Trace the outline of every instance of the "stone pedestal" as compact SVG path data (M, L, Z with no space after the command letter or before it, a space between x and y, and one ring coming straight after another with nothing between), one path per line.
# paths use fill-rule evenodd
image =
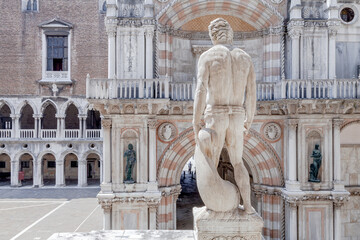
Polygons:
M195 240L209 240L232 239L257 240L262 240L262 229L264 224L262 218L256 213L251 215L247 215L244 211L240 210L232 212L216 212L206 209L206 207L200 208L193 208Z

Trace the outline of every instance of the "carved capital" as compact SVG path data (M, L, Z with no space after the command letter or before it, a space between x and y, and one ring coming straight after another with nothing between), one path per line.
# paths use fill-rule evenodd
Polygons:
M338 30L336 27L329 27L328 31L330 39L331 38L335 38L337 36Z
M333 119L333 124L334 128L340 128L344 121L343 119L335 118L337 119Z
M103 128L106 129L110 129L112 125L112 120L110 119L102 119L101 123Z
M148 38L152 39L154 36L154 29L152 28L146 28L145 31L145 37Z
M289 128L291 128L296 129L298 125L299 121L298 119L288 119L287 123L286 123Z
M301 29L295 28L291 29L290 29L288 33L288 35L289 35L291 39L299 39L299 38L301 34Z
M156 129L157 125L157 120L153 119L148 119L148 120L147 124L150 129Z
M111 211L112 205L112 200L110 199L101 199L103 200L99 200L99 203L104 210L105 211Z

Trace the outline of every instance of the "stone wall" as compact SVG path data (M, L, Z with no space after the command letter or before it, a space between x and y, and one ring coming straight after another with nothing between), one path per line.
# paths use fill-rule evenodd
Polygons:
M341 229L342 234L340 235L342 235L341 239L344 240L358 239L359 237L360 221L360 196L351 196L349 201L346 203L344 205L341 209L341 213L342 231Z
M37 81L42 78L42 34L39 25L44 22L57 18L73 24L71 43L71 79L76 81L73 92L67 92L68 94L81 95L85 95L85 81L87 72L94 78L107 77L107 37L104 24L104 14L99 11L99 5L98 0L75 0L70 2L63 0L58 1L52 0L40 2L39 11L35 12L28 11L22 12L21 7L21 1L2 1L0 4L0 22L1 20L0 33L1 42L0 49L0 84L7 87L0 88L0 94L5 94L9 95L38 94L39 88Z

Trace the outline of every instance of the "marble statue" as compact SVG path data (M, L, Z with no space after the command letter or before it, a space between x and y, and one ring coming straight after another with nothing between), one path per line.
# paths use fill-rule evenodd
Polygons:
M126 177L125 182L128 183L134 183L134 179L133 181L132 175L136 161L136 153L133 149L133 145L131 144L128 145L128 150L125 151L124 156L125 157L127 158L126 164L126 168L125 173L126 171Z
M226 20L219 18L211 22L209 28L209 33L214 46L200 56L198 66L197 85L194 102L194 110L193 123L196 145L194 158L197 168L197 184L200 195L207 209L217 212L228 212L239 208L240 198L242 198L245 213L250 214L254 213L254 209L251 207L249 175L242 158L244 141L244 136L249 130L253 120L256 106L256 82L253 64L249 55L244 51L238 48L232 48L233 30ZM217 171L220 154L225 144L228 151L231 163L234 168L235 185L221 178ZM205 126L201 128L201 118L204 113Z
M319 168L320 170L322 158L321 152L319 149L319 144L315 144L315 148L312 153L311 158L313 158L313 162L310 166L310 174L309 181L312 182L320 182L320 180L318 178Z

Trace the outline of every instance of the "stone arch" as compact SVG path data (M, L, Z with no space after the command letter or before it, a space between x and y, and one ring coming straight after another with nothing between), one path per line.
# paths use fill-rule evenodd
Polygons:
M36 160L35 155L35 154L27 150L23 150L17 153L16 154L14 158L15 161L19 161L21 156L25 154L29 154L33 159L34 162Z
M68 100L68 101L61 105L59 109L59 114L64 115L65 115L66 111L71 104L73 104L78 110L79 114L84 114L84 108L76 101L72 100Z
M46 150L42 152L41 151L38 155L38 158L36 158L41 160L45 155L50 154L54 156L56 160L57 158L58 160L56 153L54 151L50 150Z
M250 168L252 172L254 180L254 183L258 184L274 186L284 186L284 181L283 172L281 167L280 160L274 149L261 138L260 134L253 130L250 130L250 134L245 137L244 146L244 153L243 158ZM183 166L194 153L195 147L195 143L194 134L192 128L188 128L180 134L178 138L174 141L165 149L158 162L158 167L157 171L158 181L160 186L170 186L178 184Z
M29 105L33 110L34 114L38 114L38 109L36 105L33 101L29 100L25 100L23 101L17 105L15 112L17 114L21 114L23 108L27 105Z
M160 24L170 26L176 29L192 19L210 14L231 15L236 17L240 15L244 21L252 25L255 29L259 30L267 28L271 26L277 26L282 25L284 18L273 6L264 0L250 1L238 1L234 0L222 1L217 0L209 1L205 0L195 1L188 0L182 1L176 0L172 0L156 16Z
M80 159L79 157L79 153L77 151L73 150L67 150L63 152L62 152L59 159L60 160L64 161L64 158L69 154L73 154L77 157L78 161Z
M49 104L53 105L54 109L55 108L57 115L59 112L59 108L57 104L52 100L50 99L45 100L44 102L42 102L40 111L41 111L42 114L46 108Z
M87 155L94 154L95 154L99 156L99 161L102 161L102 154L99 152L95 150L88 150L81 155L83 157L80 159L85 159L89 156Z
M15 110L14 106L7 101L2 99L1 101L0 99L0 109L5 105L7 105L9 108L11 112L11 114L15 114L16 113Z

